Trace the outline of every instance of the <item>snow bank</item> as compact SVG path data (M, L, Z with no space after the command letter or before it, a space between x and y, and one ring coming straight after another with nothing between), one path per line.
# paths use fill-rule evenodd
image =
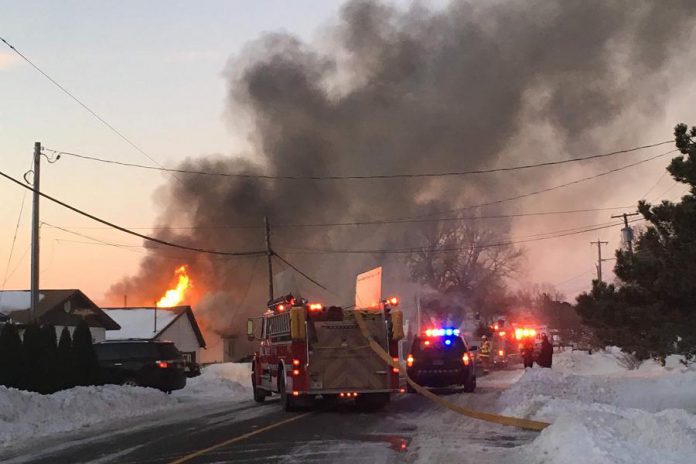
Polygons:
M157 390L137 387L126 387L109 385L94 387L77 387L48 395L22 391L10 388L0 387L0 447L17 441L77 429L108 420L114 420L136 416L176 406L177 401L168 395Z
M243 401L251 398L251 363L223 363L204 367L200 376L188 379L187 386L182 390L173 393L174 396L183 400L224 400Z
M70 431L93 425L191 405L197 402L208 402L212 400L229 401L242 401L251 399L250 375L251 369L249 364L226 363L209 366L203 369L201 376L189 379L185 388L168 395L158 390L147 388L110 385L94 387L77 387L47 395L0 387L0 447L41 436Z
M680 464L693 463L696 455L696 406L696 371L682 367L673 359L666 369L653 362L646 362L637 370L627 370L618 363L619 353L613 349L590 356L585 353L563 353L554 358L554 369L528 369L515 384L501 394L499 401L503 414L547 421L552 423L535 441L522 447L524 462L552 464L598 463L639 464Z

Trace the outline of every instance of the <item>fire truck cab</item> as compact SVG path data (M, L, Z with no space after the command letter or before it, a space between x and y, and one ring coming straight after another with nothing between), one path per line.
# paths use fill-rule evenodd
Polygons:
M399 370L389 365L373 351L356 322L355 313L359 311L371 339L375 341L397 361L398 343L403 336L402 313L394 308L399 302L394 298L383 300L378 309L362 310L345 309L337 306L328 307L289 295L270 301L264 316L248 319L248 339L260 341L252 362L252 386L255 401L262 402L272 394L279 394L284 410L292 410L300 406L311 404L312 400L319 397L330 400L349 399L361 406L377 409L390 401L390 393L399 391Z

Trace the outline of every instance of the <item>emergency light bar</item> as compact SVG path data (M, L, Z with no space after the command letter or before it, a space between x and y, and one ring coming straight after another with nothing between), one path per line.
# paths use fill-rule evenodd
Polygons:
M437 329L427 329L424 334L429 337L450 336L456 336L460 335L460 330L452 328L441 328Z

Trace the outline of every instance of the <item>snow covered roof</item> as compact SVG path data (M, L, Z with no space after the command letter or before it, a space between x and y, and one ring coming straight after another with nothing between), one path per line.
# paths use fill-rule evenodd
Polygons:
M177 306L179 307L165 308L144 307L136 308L104 308L104 311L121 326L120 330L107 332L106 337L107 340L139 339L155 339L180 317L186 314L202 347L204 347L205 343L192 310L190 306ZM157 322L155 330L155 314Z
M39 294L39 301L36 311L36 317L41 324L69 326L76 326L82 319L91 327L102 327L108 330L114 330L119 328L118 324L110 318L90 299L78 289L40 289ZM30 305L31 294L29 290L14 290L10 291L0 291L0 319L10 319L16 323L25 324L31 322Z
M8 315L12 312L20 310L26 310L30 308L31 302L31 295L29 290L22 290L20 291L4 291L0 292L0 313ZM41 292L39 294L39 303L45 298L45 293Z

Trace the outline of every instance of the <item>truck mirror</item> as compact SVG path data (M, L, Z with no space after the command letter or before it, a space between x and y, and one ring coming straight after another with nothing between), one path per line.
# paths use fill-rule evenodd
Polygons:
M248 340L252 341L256 339L254 332L254 323L253 319L249 318L247 321L247 334Z

